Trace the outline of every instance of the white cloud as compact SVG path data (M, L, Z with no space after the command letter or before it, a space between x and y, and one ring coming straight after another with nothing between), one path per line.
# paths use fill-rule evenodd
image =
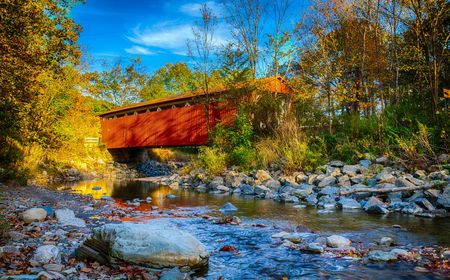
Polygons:
M139 45L127 50L127 52L132 51L136 52L145 50L146 51L151 52L147 47L158 48L170 51L172 53L180 55L186 55L187 51L186 49L187 41L193 39L192 26L191 24L180 24L173 22L162 22L150 27L142 28L138 26L131 31L132 35L126 37L132 42ZM226 42L229 35L226 26L219 25L214 33L213 44L217 46L224 44Z
M159 24L151 27L142 29L138 27L132 30L133 35L127 38L134 43L145 46L150 47L156 47L164 49L182 49L186 44L186 39L192 39L193 36L191 26L186 24L184 25L177 25Z
M202 3L188 3L181 6L180 7L179 11L187 15L194 17L201 17L201 13L200 11ZM223 9L222 4L217 3L213 1L209 1L205 3L213 12L216 16L220 17L223 13Z
M144 47L138 46L135 45L130 48L125 49L126 52L131 54L142 55L155 55L156 53L151 51L148 49Z

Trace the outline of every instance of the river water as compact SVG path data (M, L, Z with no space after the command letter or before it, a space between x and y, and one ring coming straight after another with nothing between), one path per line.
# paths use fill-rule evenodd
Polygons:
M321 235L339 234L350 238L356 246L376 241L385 236L392 237L398 244L407 246L422 245L433 245L450 246L450 219L430 219L398 214L380 215L369 215L362 211L344 211L321 212L314 208L295 209L292 204L279 203L271 200L264 200L234 195L216 195L179 190L173 190L165 186L159 186L149 182L101 180L82 182L69 186L74 192L92 195L95 199L105 195L113 197L118 204L130 199L152 197L152 204L143 203L136 209L143 213L138 220L142 222L165 222L191 233L207 246L211 253L209 268L199 273L208 279L216 279L222 276L227 279L292 279L445 279L441 274L416 272L413 265L402 262L392 263L364 264L358 260L321 255L309 254L283 247L280 241L270 236L283 230L294 231L297 227L307 228ZM152 206L158 206L158 211L166 209L178 209L183 212L203 213L218 216L218 209L227 202L232 202L239 210L234 214L242 219L243 224L239 226L214 224L210 221L199 217L179 218L169 218L162 216L156 220L152 214ZM222 252L218 250L225 245L235 246L239 252ZM102 190L92 190L96 186L100 186ZM177 196L170 199L166 196L170 194ZM398 224L401 228L393 227Z

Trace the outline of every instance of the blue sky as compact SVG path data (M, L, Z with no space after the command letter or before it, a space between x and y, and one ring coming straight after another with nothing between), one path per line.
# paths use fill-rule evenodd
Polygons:
M146 71L151 72L157 69L166 63L182 61L188 62L190 58L186 57L186 40L192 38L191 26L200 16L200 4L205 1L171 0L167 1L157 0L87 0L86 4L79 4L72 11L72 15L76 22L84 27L79 42L83 50L89 54L89 61L93 69L100 69L103 60L112 62L118 59L125 61L137 57L142 58ZM223 13L221 1L206 1L206 2L219 16L218 26L214 36L217 46L230 38L230 29L220 18ZM295 8L304 7L307 1L293 0Z

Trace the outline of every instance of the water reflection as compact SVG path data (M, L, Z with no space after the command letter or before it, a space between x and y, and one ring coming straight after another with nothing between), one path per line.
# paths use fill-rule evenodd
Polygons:
M294 228L298 225L303 225L315 231L326 232L353 232L356 239L376 239L380 236L391 236L403 243L431 244L450 245L450 219L431 219L405 215L395 213L384 216L367 214L361 211L352 211L348 212L336 211L329 213L318 213L315 208L296 209L290 204L279 203L271 200L263 200L235 195L214 195L183 190L173 190L166 186L159 186L151 182L98 180L98 181L81 182L71 187L74 192L92 196L97 199L105 195L113 197L118 203L136 198L145 199L150 196L152 200L151 204L144 203L136 210L145 211L151 210L151 206L157 206L161 208L188 207L201 207L206 206L213 210L217 210L227 202L231 202L240 210L235 214L242 218L251 219L256 222L260 220L271 223L279 227ZM398 230L391 227L396 224L401 226L406 230ZM170 193L177 197L170 199L166 198Z

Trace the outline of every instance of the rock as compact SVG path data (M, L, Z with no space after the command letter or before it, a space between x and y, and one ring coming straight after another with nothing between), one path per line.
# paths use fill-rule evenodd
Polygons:
M284 236L289 234L288 232L282 231L281 232L274 234L273 233L271 237L274 238L282 238Z
M440 194L436 202L436 204L440 207L447 209L445 210L450 210L450 187L446 187L442 193L443 194Z
M57 272L53 271L42 271L36 276L38 276L37 280L63 280L67 278L63 275Z
M345 174L351 177L356 176L356 174L360 172L360 168L361 169L359 165L344 165L342 171Z
M374 178L380 183L394 183L396 181L396 177L391 174L391 173L384 171L380 173Z
M403 249L397 248L395 248L391 250L390 253L395 255L396 257L401 256L406 256L410 253L409 252Z
M308 177L308 176L303 173L298 173L300 174L295 174L295 182L301 184L301 183L305 183L307 181Z
M298 197L302 199L306 198L308 196L313 193L313 185L308 185L310 184L301 183L303 184L300 184L299 188L294 190L292 193L293 195Z
M263 170L257 170L254 176L257 181L257 183L260 183L268 179L272 179L271 175L267 171Z
M415 171L415 172L413 176L417 178L422 178L426 177L426 172L423 170L419 170Z
M165 224L145 224L123 223L121 224L108 224L98 228L94 228L91 238L86 240L83 244L77 251L77 256L96 259L100 262L105 262L104 258L98 258L99 254L94 254L91 252L103 252L107 254L111 262L121 261L154 268L187 266L192 267L201 267L207 265L209 254L205 246L194 237L188 233L175 228L170 228ZM92 248L90 244L96 244Z
M59 264L53 264L49 263L51 264L46 264L42 267L48 271L50 271L61 272L63 269L64 268L63 265Z
M177 197L177 196L173 194L170 194L166 195L166 198L170 200L178 198Z
M105 195L100 198L103 200L110 201L114 201L114 200L111 196L107 196Z
M380 157L376 158L375 162L378 164L380 164L385 165L389 163L389 159L388 158L383 156L384 157Z
M36 221L43 221L47 217L47 213L44 209L40 208L30 208L22 213L22 219L23 219L25 223L30 223Z
M145 201L147 202L145 203L151 203L152 202L152 198L150 197L146 197Z
M372 196L366 203L363 208L366 212L376 214L385 214L389 212L386 208L384 203L381 200L374 196Z
M223 212L234 212L238 210L238 208L231 203L229 202L227 202L221 209L220 207L220 211Z
M206 192L207 188L205 184L202 184L198 185L195 189L197 192L204 193Z
M347 198L340 198L336 205L338 207L336 208L345 209L360 209L362 208L360 204L355 199Z
M420 199L416 199L415 202L417 204L421 207L429 211L434 211L435 209L435 207L425 198L418 198Z
M415 186L414 184L404 178L397 178L395 182L396 187L405 187L414 188Z
M188 279L190 278L186 278L184 273L182 273L178 267L176 267L169 270L163 270L159 279L160 280L183 280Z
M438 161L441 163L446 163L450 162L450 155L448 154L442 154L438 156Z
M281 187L281 183L277 180L271 178L266 180L265 180L261 183L265 186L270 189L274 191L276 191Z
M402 213L409 214L415 214L423 212L423 209L419 207L416 203L410 203L401 210Z
M301 235L295 233L292 233L284 235L281 237L283 240L288 240L294 243L300 243L302 239Z
M369 168L372 163L372 161L365 159L364 160L360 160L359 163L362 167L367 168Z
M336 183L336 178L333 176L328 176L324 178L319 182L318 187L332 186L333 185Z
M246 184L242 184L239 186L239 190L240 189L242 194L249 195L253 195L255 194L254 187L250 185Z
M338 235L332 235L326 238L326 242L327 246L334 248L339 248L343 247L348 246L351 244L351 241L348 239L342 236Z
M322 245L318 243L313 242L308 244L307 245L304 249L304 250L308 252L320 254L324 252L324 249Z
M364 175L360 174L359 174L355 176L350 178L351 183L356 184L361 184L363 183L365 179Z
M367 258L369 261L378 262L382 261L386 262L389 261L393 261L397 260L397 255L391 252L386 252L379 250L372 250L367 254Z
M394 240L390 237L382 237L380 240L379 244L382 245L386 246L390 246L394 244Z
M73 211L69 209L57 209L55 212L56 217L59 223L63 226L86 227L84 220L75 217L75 215Z
M216 190L220 192L225 193L229 192L230 190L229 188L223 185L218 185L220 186L217 186Z
M72 268L67 269L63 271L62 270L62 274L67 275L73 274L77 272L76 268L72 267Z
M336 206L336 196L326 195L325 196L321 196L318 200L317 204L317 208L324 209L334 209Z
M39 266L50 263L54 263L58 264L61 262L61 258L60 253L58 247L57 247L53 245L45 245L38 247L34 253L29 263L33 266Z
M9 234L8 235L10 239L14 241L18 241L23 239L27 237L28 236L18 231L11 231L7 233Z
M208 188L212 190L217 190L217 187L221 185L224 185L225 183L223 178L219 176L215 176L217 177L214 177L212 181L208 184Z
M92 190L97 191L102 190L102 187L100 186L94 186L92 189Z
M14 253L19 251L19 248L15 246L8 245L0 247L0 254L3 253Z
M269 188L263 185L257 185L256 187L255 185L254 192L255 194L261 196L261 195L265 195L266 193L272 191Z
M299 198L295 196L294 196L286 193L282 193L281 195L280 193L280 197L279 195L281 201L283 201L287 203L297 203L299 202Z
M351 182L349 176L347 175L343 175L345 176L342 176L338 178L338 182L337 185L343 187L349 187L351 186Z
M306 202L310 205L316 205L318 201L317 198L317 194L313 193L311 194L308 196L307 195Z
M447 251L443 251L442 254L442 258L445 260L450 260L450 250L445 250Z
M319 191L320 196L321 195L334 195L338 194L338 193L340 189L341 188L331 186L327 186L323 188Z
M338 160L334 160L330 162L327 164L333 167L342 167L346 164L343 162Z
M383 205L376 205L369 207L366 211L367 213L374 214L385 214L389 213L389 210Z
M429 179L432 180L445 180L447 176L445 172L443 171L437 171L430 173L428 176Z

